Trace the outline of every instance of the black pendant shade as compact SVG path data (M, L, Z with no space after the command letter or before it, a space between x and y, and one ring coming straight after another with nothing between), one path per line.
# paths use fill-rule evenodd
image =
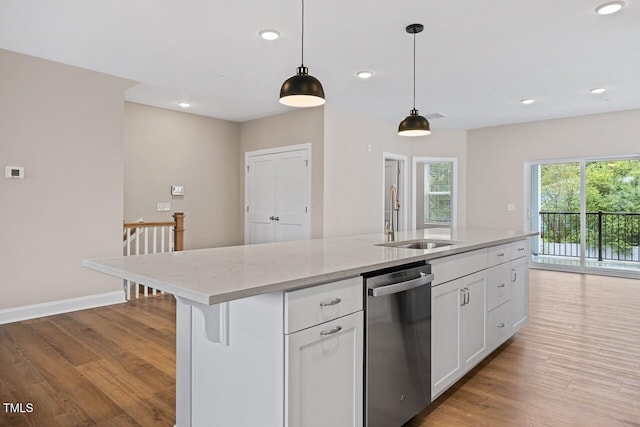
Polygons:
M308 74L308 68L304 66L304 0L302 0L301 51L301 66L297 68L297 74L291 77L284 82L280 91L280 103L288 106L299 107L313 107L325 104L325 95L322 85L318 79Z
M398 129L398 135L405 136L425 136L431 134L430 128L430 124L426 118L418 114L418 112L416 109L412 109L409 116L405 117L400 123Z
M284 82L280 91L280 103L290 106L297 107L312 107L321 105L325 103L325 97L323 88L321 82L313 76L309 75L307 67L301 66L297 68L297 74L291 77Z
M422 24L412 24L406 27L406 32L414 35L413 58L413 108L410 112L410 115L405 117L400 123L398 129L398 135L405 136L425 136L431 134L430 125L427 119L419 114L417 109L415 107L415 54L416 50L415 45L415 35L421 32L424 28Z

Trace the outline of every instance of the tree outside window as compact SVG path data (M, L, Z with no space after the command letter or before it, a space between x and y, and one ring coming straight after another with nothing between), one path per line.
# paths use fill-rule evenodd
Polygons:
M451 204L452 200L453 162L435 162L433 163L425 163L424 172L424 187L425 191L424 202L424 221L425 225L451 225L452 221L452 208Z

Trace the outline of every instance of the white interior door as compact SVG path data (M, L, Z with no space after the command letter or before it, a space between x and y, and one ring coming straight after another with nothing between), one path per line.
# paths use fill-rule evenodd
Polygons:
M256 156L248 158L247 179L247 203L249 208L245 216L247 223L246 227L250 239L250 243L266 243L275 241L275 224L273 219L276 208L276 166L277 159L273 156Z
M310 239L310 197L311 191L310 158L310 149L306 147L301 149L272 150L247 153L246 182L245 244L264 243L282 241Z
M308 150L298 150L278 154L275 185L276 205L276 241L300 240L309 238L309 226L308 203L310 186L308 180Z

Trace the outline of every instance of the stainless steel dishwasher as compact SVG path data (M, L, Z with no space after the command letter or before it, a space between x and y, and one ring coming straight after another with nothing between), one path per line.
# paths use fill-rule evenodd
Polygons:
M431 282L433 278L430 265L421 262L390 269L373 272L364 275L366 296L365 363L365 426L370 427L399 427L425 408L430 402L431 390Z

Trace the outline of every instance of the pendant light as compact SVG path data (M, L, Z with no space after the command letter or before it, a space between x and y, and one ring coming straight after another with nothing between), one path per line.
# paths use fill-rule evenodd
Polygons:
M419 114L417 109L415 107L415 80L416 46L415 35L423 31L424 28L422 24L412 24L406 27L406 32L414 35L413 64L413 108L410 112L410 115L404 118L400 123L398 129L398 135L405 136L425 136L431 134L429 123L427 119Z
M284 82L280 91L280 103L288 106L299 107L313 107L325 104L325 97L322 85L318 79L308 74L308 68L304 66L304 0L302 0L302 55L301 66L297 68L297 74L291 77Z

